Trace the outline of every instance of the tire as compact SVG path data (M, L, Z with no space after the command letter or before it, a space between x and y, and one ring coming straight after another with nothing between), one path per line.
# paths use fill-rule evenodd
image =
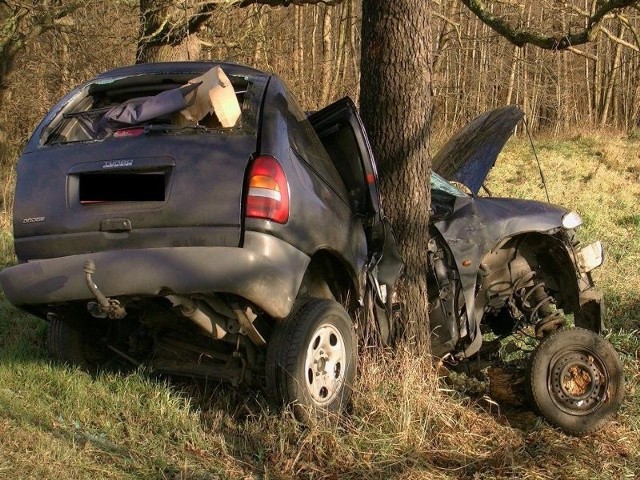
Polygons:
M357 343L353 322L341 305L334 300L322 299L310 299L296 305L288 317L277 324L267 344L266 371L267 392L272 402L279 406L291 405L297 419L306 423L313 418L319 418L328 412L335 413L340 412L349 402L356 373Z
M617 354L612 345L601 336L589 330L578 328L558 330L541 343L531 356L525 384L527 395L534 408L551 423L570 435L581 436L597 431L615 414L621 405L624 394L624 378L622 366Z
M116 356L106 346L103 340L108 332L108 322L97 319L70 319L55 317L50 319L47 328L47 349L50 356L57 361L79 367L92 373L97 372L99 368Z

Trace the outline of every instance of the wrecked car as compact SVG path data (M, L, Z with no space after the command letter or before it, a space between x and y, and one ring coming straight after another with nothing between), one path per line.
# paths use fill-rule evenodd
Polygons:
M54 106L34 132L18 162L14 212L15 251L20 263L1 272L0 281L9 302L48 321L47 344L51 356L93 370L121 361L162 373L222 380L250 388L266 384L269 395L276 404L292 404L299 418L320 411L337 411L348 401L356 372L357 343L354 316L366 298L375 298L377 321L384 326L391 314L389 298L402 268L391 229L384 220L377 189L377 171L354 105L347 99L316 113L312 118L330 153L279 77L239 65L207 62L139 64L106 72L74 90Z
M94 370L120 361L168 374L217 379L252 388L265 384L269 397L278 404L292 404L299 419L321 411L338 411L349 400L356 371L357 339L355 321L359 309L372 312L380 339L387 342L394 332L394 287L403 269L391 228L383 216L374 158L353 101L345 98L307 117L277 76L230 63L190 62L131 66L107 72L80 86L54 106L34 132L18 163L14 210L15 250L20 263L1 272L0 283L10 302L48 321L47 345L53 357ZM575 233L581 217L558 206L530 201L479 197L475 195L522 113L515 107L504 107L474 121L434 156L429 247L426 256L433 354L455 364L482 356L485 332L500 339L530 327L541 344L532 355L527 380L531 399L540 413L569 433L582 434L598 428L619 408L623 391L621 365L612 347L601 337L603 301L589 274L603 262L599 242L580 248ZM450 180L468 186L470 195L450 184ZM572 316L576 328L565 328L566 319Z
M603 248L599 241L582 247L575 233L582 223L579 213L548 203L508 198L478 197L478 193L503 146L524 114L517 106L506 106L479 116L449 140L434 156L431 183L431 204L430 239L427 253L432 353L452 364L491 355L502 339L519 332L534 338L538 345L529 357L523 386L532 406L552 423L570 434L583 435L599 429L620 407L624 392L622 367L614 348L602 335L604 305L602 295L595 286L590 273L603 263ZM493 341L483 342L483 334L493 335ZM575 328L568 328L571 318Z

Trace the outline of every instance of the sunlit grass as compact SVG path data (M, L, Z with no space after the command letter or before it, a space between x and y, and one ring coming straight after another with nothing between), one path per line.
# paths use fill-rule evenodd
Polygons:
M260 391L235 390L226 386L152 376L147 372L90 374L51 362L46 357L45 323L18 311L4 301L0 302L0 478L165 478L169 479L265 478L363 479L554 478L636 478L640 468L640 301L639 234L640 164L638 138L585 136L570 139L539 139L537 145L551 201L578 210L585 220L580 236L584 244L601 238L607 251L606 263L594 275L607 300L609 337L620 353L625 366L628 390L620 415L600 432L582 439L565 436L526 409L510 407L483 395L464 392L439 379L429 358L403 348L394 353L374 351L363 357L350 412L303 428L286 412L273 412ZM525 139L515 139L507 147L488 183L493 194L545 200L536 164ZM12 263L9 198L5 198L0 233L3 263Z

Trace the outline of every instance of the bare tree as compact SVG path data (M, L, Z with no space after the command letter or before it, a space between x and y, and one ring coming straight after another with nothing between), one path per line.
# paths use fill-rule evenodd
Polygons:
M47 31L69 27L72 23L70 15L79 8L86 5L87 1L73 1L45 0L38 2L31 2L16 0L2 0L0 4L0 90L5 86L6 77L12 70L16 56L25 46Z
M140 15L141 25L137 53L137 62L197 58L200 45L197 35L202 27L221 6L234 5L240 7L245 7L251 5L266 5L274 7L280 6L317 4L334 5L344 0L210 0L206 1L188 0L178 2L174 0L140 0Z
M564 50L590 42L598 31L600 24L607 15L616 13L626 8L638 5L639 0L604 0L594 2L592 10L586 14L584 25L576 31L563 30L561 23L557 31L546 32L538 28L523 28L517 16L515 21L505 16L495 15L492 10L481 0L461 0L478 18L502 36L517 46L521 47L527 44L531 44L543 49L552 50ZM513 5L519 9L520 5Z

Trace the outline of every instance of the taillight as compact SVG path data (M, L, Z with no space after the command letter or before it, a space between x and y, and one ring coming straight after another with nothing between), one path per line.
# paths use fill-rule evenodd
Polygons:
M254 159L249 174L246 205L246 217L267 219L283 224L287 222L289 217L289 194L286 176L282 167L275 158L268 156L260 156Z
M125 128L117 130L113 132L113 137L118 138L133 137L141 135L145 132L143 127L128 127L130 128Z

